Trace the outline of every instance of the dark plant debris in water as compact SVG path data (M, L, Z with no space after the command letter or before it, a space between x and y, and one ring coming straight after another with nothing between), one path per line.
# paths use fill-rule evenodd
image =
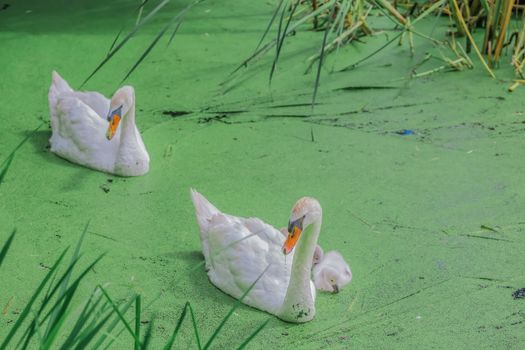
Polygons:
M490 231L497 233L498 233L500 232L496 229L492 227L482 224L480 227L482 229Z
M110 188L105 184L104 184L100 186L100 189L106 193L109 193L110 192Z
M394 89L398 89L398 87L394 86L346 86L348 87L343 87L335 89L335 91L353 91L372 90L379 90Z
M525 299L525 288L520 288L513 292L512 295L513 299L517 300L518 299Z
M206 124L214 122L220 122L228 124L231 123L225 120L228 116L229 115L223 114L221 115L216 115L209 117L203 117L198 119L198 123L201 124Z
M296 103L286 104L274 105L267 107L272 109L277 108L283 108L302 107L309 107L312 105L309 101L308 103ZM323 103L316 102L315 105L320 105Z
M172 117L177 117L187 115L193 113L190 111L173 111L167 110L162 112L163 115L168 115Z

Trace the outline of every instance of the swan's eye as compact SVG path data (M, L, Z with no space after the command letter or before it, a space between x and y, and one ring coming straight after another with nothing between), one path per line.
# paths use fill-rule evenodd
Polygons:
M296 228L302 231L303 227L303 221L305 217L306 216L302 216L302 217L294 221L289 222L288 227L288 231L290 234L294 234L296 232L294 232Z
M122 111L123 105L118 106L116 109L112 111L110 109L110 112L107 117L107 121L110 122L116 114L120 119L122 116Z
M106 139L111 140L115 134L122 117L122 105L121 105L108 115L107 119L109 123L109 125L106 134Z

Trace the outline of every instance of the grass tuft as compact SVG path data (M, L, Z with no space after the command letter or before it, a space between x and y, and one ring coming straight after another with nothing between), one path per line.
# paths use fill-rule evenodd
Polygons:
M94 349L111 348L121 332L113 334L116 326L121 324L133 340L135 349L148 349L153 339L155 316L151 317L142 341L140 340L143 309L141 295L134 295L123 305L118 306L103 285L98 285L77 312L71 308L82 282L104 255L98 257L73 278L73 272L81 257L81 247L89 227L89 220L78 241L69 263L63 272L58 275L58 270L68 250L67 247L52 266L36 289L0 345L0 349L15 348L26 349L36 347L44 350L53 349L84 349L89 346ZM202 346L199 328L191 304L187 302L170 337L163 348L172 349L186 315L190 314L198 349L208 349L219 334L230 317L268 268L262 273L235 303L219 324L206 344ZM16 234L14 229L0 250L0 267L5 259ZM268 319L241 342L239 349L244 348L267 325ZM125 315L133 304L135 306L134 321L134 331ZM22 335L18 337L18 343L13 346L13 341L26 323L27 325ZM40 298L46 288L47 292ZM154 303L154 299L147 307Z

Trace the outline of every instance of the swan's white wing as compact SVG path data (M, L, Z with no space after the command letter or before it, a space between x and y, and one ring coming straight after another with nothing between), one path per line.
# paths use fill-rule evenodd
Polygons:
M112 171L114 166L117 151L120 138L120 131L118 131L114 138L109 142L104 135L107 128L107 122L82 101L73 94L69 93L65 93L57 99L56 104L53 106L55 113L51 115L51 122L53 133L50 142L52 151L67 159L80 164L92 167L95 166L104 171Z
M286 257L288 265L285 265L285 258L281 250L284 239L280 232L256 218L245 219L219 213L211 218L206 234L209 251L209 269L208 274L212 282L220 289L236 298L240 297L269 265L268 269L243 301L247 304L274 314L278 312L284 300L285 294L288 286L293 255L291 254Z
M65 79L63 79L56 71L52 71L52 81L48 95L50 111L52 117L57 115L57 109L56 109L60 99L73 96L79 99L103 119L105 119L109 111L110 100L98 92L84 92L74 91Z
M110 104L110 100L103 95L97 92L79 92L75 91L73 95L83 102L93 110L98 116L104 120L106 120L109 110Z

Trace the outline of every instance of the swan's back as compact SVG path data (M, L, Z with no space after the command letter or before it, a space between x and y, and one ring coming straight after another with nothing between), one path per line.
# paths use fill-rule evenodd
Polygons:
M198 192L192 189L191 194L195 209L200 231L201 242L208 275L212 283L226 293L238 299L269 265L269 268L242 302L273 314L278 313L283 302L289 282L293 253L285 257L282 253L281 249L284 239L281 233L257 218L241 218L222 213Z

